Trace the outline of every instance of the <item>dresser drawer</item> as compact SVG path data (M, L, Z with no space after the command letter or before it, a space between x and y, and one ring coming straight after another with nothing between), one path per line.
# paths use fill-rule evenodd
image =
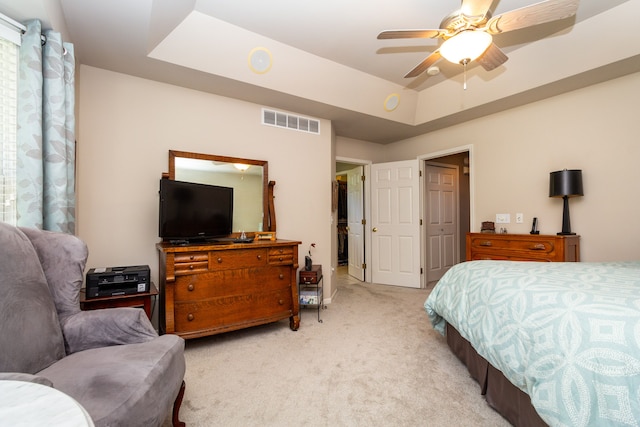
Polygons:
M208 261L209 255L208 257L208 252L203 252L194 252L176 253L174 256L174 261L177 265L179 263L181 264L186 263Z
M245 292L250 293L272 289L281 289L290 286L291 271L288 266L213 271L202 274L177 277L175 287L175 301L191 301Z
M544 239L517 239L501 238L480 237L476 238L471 238L471 247L480 251L508 249L514 251L520 251L546 253L552 253L555 249L555 245L552 240Z
M475 261L482 260L497 260L520 261L546 261L550 262L555 260L551 257L547 256L543 253L537 254L532 254L524 253L518 254L514 252L510 253L500 253L484 252L478 251L473 253L471 260Z
M209 257L207 252L186 252L184 253L176 253L174 257L175 274L177 275L194 274L208 271L208 265Z
M229 251L214 251L210 252L212 270L223 269L230 269L247 268L265 266L267 263L267 249L262 248L260 249L244 249Z
M264 318L268 318L281 314L283 318L291 315L292 295L290 287L266 292L258 292L250 293L245 291L241 294L233 294L190 302L176 302L174 309L176 314L174 318L176 330L186 332L205 330L213 325L217 328L221 329L244 322L258 322ZM252 313L251 320L247 319L247 312Z
M293 262L293 247L289 246L282 247L273 247L268 250L268 260L269 264L274 265L291 265Z

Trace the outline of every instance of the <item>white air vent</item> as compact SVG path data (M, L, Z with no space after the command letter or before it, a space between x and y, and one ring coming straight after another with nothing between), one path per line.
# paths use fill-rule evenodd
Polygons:
M320 133L320 124L319 120L290 114L262 108L262 124L272 126L280 127L309 133L318 134Z

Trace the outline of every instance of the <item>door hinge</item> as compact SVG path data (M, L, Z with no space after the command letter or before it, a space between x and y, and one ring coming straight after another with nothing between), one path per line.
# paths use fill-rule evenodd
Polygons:
M423 269L421 266L420 271L421 276L423 273Z
M419 177L422 177L422 170L420 170L419 173Z
M421 218L419 221L419 225L422 226L423 225L423 221Z
M363 263L361 267L362 269L366 269L366 263Z
M361 222L362 225L366 225L366 219L362 219Z
M366 176L364 175L361 176L361 181L365 181L366 180Z

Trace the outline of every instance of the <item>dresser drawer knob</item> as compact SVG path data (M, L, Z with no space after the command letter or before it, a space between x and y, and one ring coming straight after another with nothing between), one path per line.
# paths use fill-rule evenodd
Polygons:
M190 270L193 270L195 268L193 264L190 264L189 267Z
M280 280L284 279L284 274L280 273L282 274L279 274L279 279L282 279Z
M195 258L194 254L193 256L192 254L190 257L190 260L194 260Z
M194 319L194 315L190 313L187 316L187 320L189 321L193 321Z
M187 288L189 290L187 291L192 291L194 290L194 286L193 284L189 284Z
M222 263L222 259L220 256L218 259L217 257L217 262L220 263Z
M279 305L284 305L284 302L281 298L279 301Z
M262 256L261 255L257 255L257 259L260 260L262 259Z
M279 257L279 261L283 261L283 257Z

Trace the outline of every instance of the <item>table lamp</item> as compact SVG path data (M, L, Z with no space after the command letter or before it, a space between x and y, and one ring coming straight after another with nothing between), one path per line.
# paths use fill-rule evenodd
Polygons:
M576 233L571 232L569 209L569 204L568 200L570 197L583 196L582 170L565 170L550 172L550 178L549 197L562 197L564 202L563 212L562 231L556 234L558 235L575 235Z

